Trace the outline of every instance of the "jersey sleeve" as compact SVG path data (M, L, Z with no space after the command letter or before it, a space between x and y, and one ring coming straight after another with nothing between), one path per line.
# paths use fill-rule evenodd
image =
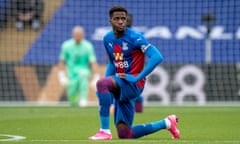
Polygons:
M66 43L65 42L61 45L61 49L59 59L62 61L66 61Z
M111 60L108 49L108 44L107 39L108 38L104 37L103 41L105 49L106 52L109 59L110 60Z
M104 40L102 41L104 41L104 45L108 58L108 62L107 67L105 73L105 77L112 75L116 74L115 73L115 67L113 63L113 60L110 55L108 49L108 43L105 37L104 36Z
M107 77L115 74L115 68L112 62L110 61L108 61L108 62L104 76Z
M141 50L144 54L145 52L151 45L142 34L138 34L135 38L136 39L135 42L135 46L140 49L141 49Z

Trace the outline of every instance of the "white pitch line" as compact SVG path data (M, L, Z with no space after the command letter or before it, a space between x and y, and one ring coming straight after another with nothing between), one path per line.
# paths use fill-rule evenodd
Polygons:
M171 141L171 143L190 143L192 144L197 143L201 143L216 144L220 144L218 143L225 144L239 144L240 142L240 140L179 140L175 141ZM111 140L105 141L107 143L123 143L123 141L125 142L132 143L147 143L145 142L149 143L153 143L166 142L170 142L170 140L139 140L134 139L130 140ZM91 140L30 140L28 141L35 142L60 142L64 143L75 142L79 142L79 143L83 142L87 143L85 142L94 142ZM102 142L104 141L93 141L97 143L98 142Z
M7 137L9 138L5 139L0 139L0 142L5 141L16 141L24 139L26 139L26 137L14 135L2 134L0 134L0 136Z

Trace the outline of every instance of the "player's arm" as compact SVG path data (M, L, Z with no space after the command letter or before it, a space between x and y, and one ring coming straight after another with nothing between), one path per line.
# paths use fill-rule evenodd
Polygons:
M93 74L90 84L92 88L96 89L96 84L99 79L100 79L100 75L98 71L98 65L96 61L94 61L90 63L91 69L93 73Z
M110 55L109 54L107 46L108 48L108 41L107 43L106 38L104 38L104 46L106 50L108 58L108 62L104 76L107 77L115 74L115 67L112 60L111 59Z
M115 74L115 67L111 61L109 60L107 65L105 73L105 77L107 77Z
M158 64L162 62L163 58L163 57L158 49L154 46L148 43L144 36L142 34L138 34L134 39L136 39L134 43L136 47L140 50L149 58L148 61L148 62L144 68L140 73L138 76L134 76L129 74L118 74L121 78L125 78L127 81L132 82L136 82L142 79L143 78L145 78L148 74L152 72L152 71Z
M89 59L90 67L94 77L98 77L99 78L100 77L98 71L98 66L96 58L96 56L93 45L90 43L89 44Z
M154 46L149 44L149 47L146 49L145 54L149 59L148 58L148 62L147 64L144 68L142 72L137 76L138 79L136 80L140 80L145 77L150 73L151 73L154 68L163 61L163 57L159 50Z
M60 60L58 64L58 68L61 70L65 70L65 61L64 60Z
M65 62L67 58L66 53L67 53L66 50L67 52L66 47L66 42L63 42L62 46L61 44L61 48L59 58L59 64L58 65L61 70L65 70Z
M94 74L98 74L98 66L97 62L91 62L90 65L91 69L93 73Z
M100 78L100 75L98 71L98 65L96 61L94 61L90 63L90 65L92 72L93 73L92 78L90 83L93 88L95 88L97 82Z
M163 57L159 51L156 47L149 44L150 45L147 45L146 49L145 54L149 59L148 58L148 62L147 64L138 76L134 76L129 74L125 74L125 79L130 82L136 82L147 76L148 74L152 72L152 71L156 66L162 62L163 58ZM122 77L121 75L120 77Z
M61 49L60 56L60 62L58 64L58 70L59 68L58 75L58 79L60 83L62 86L66 86L68 83L67 75L66 72L66 68L65 64L66 58L65 54L66 54L64 46L64 44L63 44Z
M99 79L100 79L100 75L98 71L98 64L97 62L95 53L93 45L90 43L89 44L89 62L92 73L93 73L92 78L90 84L94 89L96 88L96 84Z

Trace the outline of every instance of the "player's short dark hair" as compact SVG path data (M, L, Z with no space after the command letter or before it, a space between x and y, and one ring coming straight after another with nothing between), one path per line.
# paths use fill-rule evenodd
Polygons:
M121 6L115 6L111 7L111 9L109 10L109 14L110 18L111 18L114 12L125 12L127 16L128 12L127 9Z

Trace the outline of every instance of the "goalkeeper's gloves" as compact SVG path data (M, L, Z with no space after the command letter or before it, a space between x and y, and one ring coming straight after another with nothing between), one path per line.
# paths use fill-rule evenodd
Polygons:
M58 79L61 85L65 87L68 85L68 80L66 75L64 71L62 70L58 72Z
M100 74L96 73L97 74L94 74L92 79L90 83L91 87L95 90L96 90L96 84L97 82L100 78Z

